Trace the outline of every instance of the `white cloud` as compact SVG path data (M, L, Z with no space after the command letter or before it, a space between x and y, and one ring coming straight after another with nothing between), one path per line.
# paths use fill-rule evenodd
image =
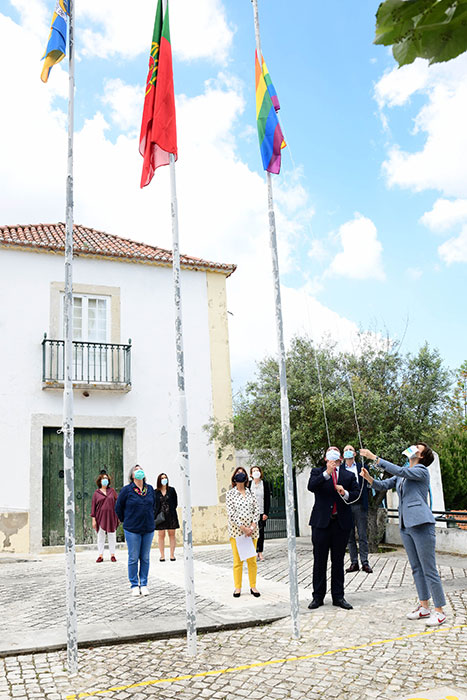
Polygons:
M352 279L385 279L382 260L382 245L378 239L376 227L372 220L357 213L354 219L343 224L339 229L337 237L343 249L334 257L326 275L337 275Z
M435 202L431 211L425 213L421 218L422 223L435 232L441 232L450 229L456 224L461 223L467 219L467 199L448 200L441 198Z
M385 75L376 85L375 96L381 109L406 104L412 94L419 92L427 96L427 102L420 110L414 120L414 133L426 135L423 147L414 153L406 151L396 144L391 147L383 168L389 185L396 185L419 191L427 189L436 189L451 197L463 197L465 193L465 184L467 177L467 132L465 125L467 110L467 55L462 55L456 59L445 64L437 64L429 67L425 62L417 61L413 64Z
M391 107L395 106L399 106L407 102L410 97L417 91L423 89L427 84L429 77L429 71L428 62L418 59L412 64L399 69L395 69L385 73L375 86L375 98L380 108L387 106Z
M154 22L156 3L152 0L139 0L135 9L125 0L82 0L77 5L77 20L82 24L91 22L92 26L84 26L80 37L83 47L83 55L105 58L120 56L128 59L149 52ZM174 55L181 60L206 59L222 64L226 61L233 39L233 29L229 27L221 0L178 0L170 4L170 23L171 39Z
M423 274L423 272L420 268L416 267L411 267L407 268L406 273L407 277L413 280L417 280L421 278Z
M458 236L448 240L438 247L438 252L442 260L449 265L456 262L462 262L467 263L467 225L465 225Z
M111 119L121 130L125 131L139 129L141 121L142 110L144 101L144 85L130 85L126 84L119 78L106 80L104 84L104 94L102 98L102 104L111 106Z

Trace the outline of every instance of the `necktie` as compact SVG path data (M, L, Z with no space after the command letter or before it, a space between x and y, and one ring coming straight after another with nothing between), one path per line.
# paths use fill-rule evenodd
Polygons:
M337 482L337 473L335 469L332 473L332 478L334 486L335 489ZM337 503L335 498L333 506L332 515L335 515L337 512Z

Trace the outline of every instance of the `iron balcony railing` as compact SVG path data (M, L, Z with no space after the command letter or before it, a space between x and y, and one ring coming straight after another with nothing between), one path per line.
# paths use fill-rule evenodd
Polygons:
M127 344L73 341L72 356L73 360L72 369L72 381L78 384L101 385L131 385L131 338ZM45 384L55 384L64 382L64 341L48 339L45 333L42 342L42 379Z

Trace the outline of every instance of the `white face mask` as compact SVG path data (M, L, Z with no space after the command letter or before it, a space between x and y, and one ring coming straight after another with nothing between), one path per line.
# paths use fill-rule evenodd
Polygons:
M402 452L402 454L406 456L409 460L413 458L418 456L418 452L419 452L418 448L416 445L412 445Z
M328 450L325 457L326 461L338 461L340 458L340 453L336 450L331 450L333 449L329 450Z
M252 472L252 477L255 479L259 479L261 477L261 473L259 471L255 470L253 471Z
M167 485L168 481L168 479L166 478L162 478L161 480L161 484L163 485Z

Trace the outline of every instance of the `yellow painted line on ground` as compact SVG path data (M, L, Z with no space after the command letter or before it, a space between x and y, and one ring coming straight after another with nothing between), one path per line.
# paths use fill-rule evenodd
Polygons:
M163 678L144 681L123 686L112 686L111 688L87 692L83 692L66 696L66 700L73 700L141 687L145 687L165 683L170 683L204 677L232 673L255 668L296 661L307 660L349 651L353 651L398 641L420 637L436 633L448 632L459 629L467 628L467 624L460 625L446 628L438 628L396 637L389 639L375 641L364 644L341 648L299 656L295 656L243 665L229 668L208 671L172 677Z

